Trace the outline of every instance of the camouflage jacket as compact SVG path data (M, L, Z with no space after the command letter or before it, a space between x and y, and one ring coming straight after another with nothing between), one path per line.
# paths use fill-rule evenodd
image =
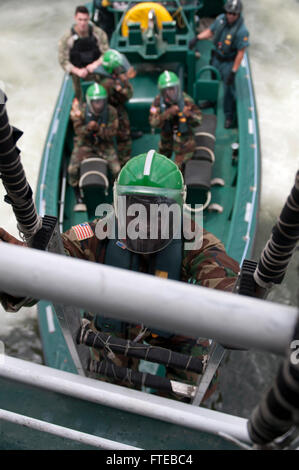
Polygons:
M75 134L78 138L78 140L81 144L84 143L88 144L90 141L91 133L93 137L98 137L102 140L107 141L111 141L116 134L118 129L119 124L118 119L117 112L113 106L108 105L108 113L107 124L100 124L98 131L91 131L89 130L85 121L86 107L87 107L86 103L80 106L78 101L75 97L72 107L70 115L73 125Z
M111 105L116 107L128 101L133 95L133 88L131 84L128 79L121 80L120 78L115 79L108 77L101 76L101 79L97 82L105 88L108 94L109 98L109 102Z
M70 28L64 35L60 40L58 44L58 56L59 62L61 66L66 72L70 73L74 66L70 61L70 52L74 44L74 36ZM93 30L93 34L96 38L101 55L109 49L109 45L108 38L106 34L103 30L96 26L92 25Z
M166 121L169 121L171 125L175 124L175 121L178 121L178 115L169 117L167 110L167 107L163 112L161 109L161 96L159 95L155 97L150 109L149 121L152 128L163 128ZM196 105L191 97L185 93L183 93L184 105L184 110L186 107L186 112L185 116L187 125L189 129L198 127L202 121L202 114L200 110Z
M228 256L223 245L218 238L209 232L203 229L202 241L200 249L184 251L181 272L181 281L226 291L232 291L239 271L239 266L237 262ZM99 240L96 236L96 224L100 221L98 219L89 224L91 236L83 240L79 240L76 233L76 229L73 227L62 235L65 250L68 255L81 259L100 263L104 263L106 246L105 240ZM142 272L142 263L140 269Z

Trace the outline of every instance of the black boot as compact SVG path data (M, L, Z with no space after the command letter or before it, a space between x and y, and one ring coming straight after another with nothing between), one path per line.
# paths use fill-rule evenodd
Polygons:
M77 185L74 189L76 199L76 203L73 208L73 211L76 212L87 212L87 208L83 200L81 194L80 189Z
M212 107L216 106L215 105L215 103L207 100L205 101L200 102L198 106L199 106L200 109L206 109Z
M142 137L143 133L142 131L138 130L132 130L131 133L131 138L134 140L139 138Z
M227 129L231 128L233 124L233 120L232 119L228 117L228 118L225 119L224 128Z

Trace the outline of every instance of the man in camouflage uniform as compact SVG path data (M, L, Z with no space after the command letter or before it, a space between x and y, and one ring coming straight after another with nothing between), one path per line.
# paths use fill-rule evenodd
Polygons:
M130 159L132 151L132 143L129 117L124 104L133 96L133 88L128 78L133 78L135 74L133 69L128 62L125 57L116 50L111 49L104 53L102 63L96 70L100 77L98 81L107 91L109 97L108 102L117 109L119 123L119 127L116 138L117 144L118 156L122 166Z
M82 93L80 80L81 78L87 81L97 81L98 76L93 71L100 65L103 53L109 49L108 39L106 33L101 29L91 24L88 9L84 6L78 6L75 11L75 23L70 30L68 30L60 40L58 45L59 55L59 63L66 72L71 74L76 97L82 102Z
M88 158L97 157L107 160L112 175L116 177L120 170L120 164L114 146L113 138L116 134L118 129L118 119L116 110L112 106L108 104L108 97L105 88L98 84L94 84L88 87L86 95L86 103L80 105L75 97L70 115L73 123L75 135L74 147L68 168L68 182L73 188L78 188L80 165L82 161ZM80 197L77 189L77 201L80 205Z
M160 76L158 80L158 86L160 93L154 100L151 106L150 111L149 121L152 128L161 128L159 148L159 152L171 159L173 150L175 154L175 161L179 167L193 156L196 145L194 135L194 130L201 124L202 118L202 114L199 108L195 104L192 98L185 93L181 93L179 79L175 73L168 71L164 71Z
M123 167L115 184L114 198L115 215L118 220L116 238L110 237L106 228L108 219L96 220L88 225L88 234L82 238L76 225L62 235L65 250L68 255L80 259L145 273L207 287L232 292L239 269L239 264L226 254L223 244L212 234L203 229L202 233L193 223L182 237L175 239L175 231L169 227L169 238L161 236L161 223L159 219L150 219L151 229L153 224L157 224L159 229L157 238L130 238L128 209L132 204L141 203L150 214L152 204L165 204L169 207L175 204L180 207L179 218L181 218L184 201L186 196L183 177L176 164L166 157L151 150L132 159ZM202 358L207 352L208 341L200 338L192 338L132 325L96 315L90 328L127 339L134 340L137 335L153 346L159 346L178 352ZM166 367L167 378L195 384L198 376L193 372ZM127 357L118 355L116 364L128 367L136 367L136 362ZM14 243L19 243L0 228L0 239ZM194 238L195 244L193 250L185 245L185 237L190 242L191 234ZM215 389L215 378L204 398L206 399ZM125 238L117 237L125 224L126 233ZM121 208L119 198L124 195L127 203ZM96 352L96 358L103 358L103 353ZM149 233L148 219L145 223L147 233ZM178 226L181 231L181 221Z

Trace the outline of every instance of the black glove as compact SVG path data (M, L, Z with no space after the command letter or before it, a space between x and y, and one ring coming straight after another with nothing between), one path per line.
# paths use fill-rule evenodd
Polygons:
M226 85L233 85L235 81L235 79L236 71L235 73L232 69L226 81Z
M197 40L197 36L194 37L194 38L190 40L188 46L190 50L194 48L198 39Z

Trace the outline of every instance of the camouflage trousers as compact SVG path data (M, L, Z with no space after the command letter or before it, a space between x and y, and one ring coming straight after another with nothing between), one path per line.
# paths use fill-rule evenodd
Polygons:
M76 142L74 147L68 168L68 181L70 186L74 187L78 185L80 176L80 166L81 162L89 158L99 157L107 161L110 171L115 179L120 170L120 163L114 148L113 143L106 142L101 144L95 145L88 145L80 142Z
M169 158L171 158L173 151L175 154L175 162L180 169L184 163L192 157L195 150L196 144L195 139L192 133L188 133L187 135L180 135L161 131L159 147L159 152Z
M120 161L121 167L131 158L132 154L132 145L130 123L128 113L123 105L118 105L116 108L118 113L119 125L116 137L118 156Z
M201 338L195 339L177 335L173 335L168 338L164 338L148 332L144 337L147 344L168 349L174 352L181 353L189 356L193 356L203 360L208 353L209 349L209 341ZM176 381L191 385L196 385L199 377L197 373L190 371L167 366L163 366L165 369L165 377L172 381ZM137 371L139 366L139 359L121 355L117 355L114 361L116 366L121 367L125 367ZM135 327L128 325L125 332L109 332L109 335L124 339L133 340L141 332L141 327ZM218 373L216 373L202 401L207 400L214 392L218 384ZM180 396L172 392L170 393L156 390L156 394L160 396L169 397L186 402L190 402L189 398ZM118 380L101 376L101 380L135 389L138 387L131 384ZM92 351L94 359L98 361L105 359L105 352L93 349ZM98 331L92 322L90 327L96 332Z

